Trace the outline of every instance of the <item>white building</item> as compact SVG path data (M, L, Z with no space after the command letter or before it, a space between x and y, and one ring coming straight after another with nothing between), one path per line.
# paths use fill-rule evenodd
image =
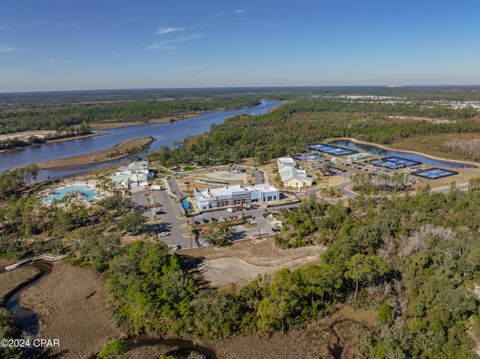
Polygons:
M356 161L365 160L371 157L367 154L363 153L357 153L347 156L348 161L351 162Z
M150 172L147 161L139 161L137 162L133 162L125 166L120 167L118 171L114 173L111 177L114 184L116 188L124 188L130 190L140 189L148 186L148 180L150 176Z
M236 206L247 204L248 205L255 202L260 203L275 201L280 200L280 194L279 190L271 186L263 184L259 184L254 186L248 186L232 185L219 188L214 188L201 191L195 188L194 192L195 202L199 210L204 210L214 208Z
M284 186L289 187L300 188L310 186L314 183L313 179L307 175L305 170L301 169L292 158L288 157L278 158L277 161L278 169L281 180Z

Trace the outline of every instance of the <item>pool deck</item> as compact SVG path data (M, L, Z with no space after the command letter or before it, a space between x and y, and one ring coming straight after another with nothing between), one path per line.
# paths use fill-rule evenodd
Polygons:
M96 191L95 195L91 198L82 199L82 203L89 203L95 202L105 197L105 191L98 189L96 185L98 181L94 180L84 180L86 181L81 181L67 182L61 185L54 188L50 188L45 190L40 193L40 196L45 203L51 203L55 200L55 196L51 194L64 190L66 190L72 187L85 187L86 190L94 190ZM70 192L65 193L65 195L61 197L63 199L67 193L75 192L77 190L75 189Z

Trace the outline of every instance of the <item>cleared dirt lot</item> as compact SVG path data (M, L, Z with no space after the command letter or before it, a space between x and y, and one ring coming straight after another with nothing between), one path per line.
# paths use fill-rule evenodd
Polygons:
M204 262L198 268L203 277L214 287L222 287L232 283L239 285L245 284L254 279L260 274L272 273L282 268L295 269L317 261L319 260L319 255L324 251L324 247L320 246L313 246L291 249L281 249L275 245L273 238L264 238L242 241L238 242L228 247L210 247L184 251L181 253L194 257L200 257L204 258Z
M122 331L115 327L113 320L106 306L106 299L102 281L93 271L76 267L63 263L53 264L52 272L45 277L42 281L22 294L21 301L22 305L30 308L38 314L40 325L39 338L60 338L60 348L53 349L49 354L57 354L62 353L61 358L87 358L99 351L107 341L123 336Z

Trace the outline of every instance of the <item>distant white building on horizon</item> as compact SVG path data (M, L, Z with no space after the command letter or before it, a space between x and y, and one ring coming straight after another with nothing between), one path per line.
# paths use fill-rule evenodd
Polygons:
M314 181L311 177L307 176L306 171L302 169L297 164L291 157L283 157L277 159L278 170L283 186L288 187L299 188L312 186Z
M231 185L219 188L214 188L201 191L196 188L194 189L195 204L200 211L215 208L248 205L252 203L262 203L276 201L280 199L280 191L274 187L264 184L256 184L258 185L251 186Z

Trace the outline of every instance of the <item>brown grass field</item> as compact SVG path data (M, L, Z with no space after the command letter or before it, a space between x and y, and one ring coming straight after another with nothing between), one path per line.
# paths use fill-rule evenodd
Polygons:
M60 348L51 349L48 355L59 354L63 358L87 358L99 351L104 344L113 339L123 337L123 332L114 325L113 319L107 306L106 296L103 289L103 282L96 273L89 269L79 268L63 263L55 263L50 274L44 278L36 285L22 293L21 300L22 305L30 308L38 314L40 325L39 338L60 338Z
M34 279L40 272L37 268L29 266L23 266L25 267L20 267L12 271L8 271L0 273L0 303L3 303L6 296L9 294L22 284L27 283Z
M429 155L448 159L470 161L475 161L476 159L470 156L466 156L459 153L452 152L444 150L444 143L448 141L457 140L473 140L480 139L480 134L471 133L467 134L449 133L451 134L425 135L414 136L397 141L390 145L391 147L402 150L415 151Z

